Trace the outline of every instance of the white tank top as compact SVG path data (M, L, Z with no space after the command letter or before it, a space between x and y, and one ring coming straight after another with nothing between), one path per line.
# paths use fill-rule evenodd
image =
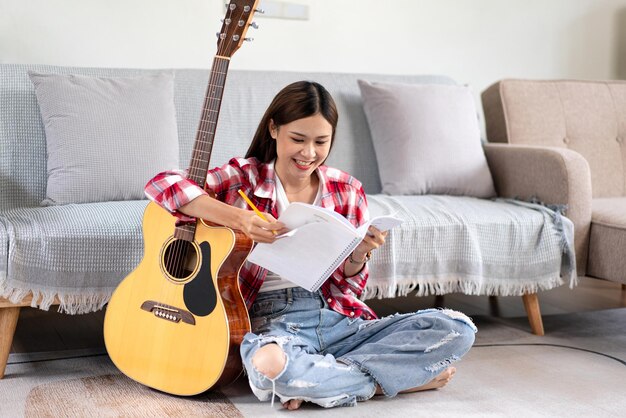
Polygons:
M265 280L260 288L259 292L266 292L293 287L297 287L299 286L282 277L268 270ZM276 204L277 213L279 217L290 203L283 186L277 175L275 177L276 186L274 192L274 200ZM322 185L320 180L320 182L317 193L315 198L313 204L319 206L321 202L321 193Z

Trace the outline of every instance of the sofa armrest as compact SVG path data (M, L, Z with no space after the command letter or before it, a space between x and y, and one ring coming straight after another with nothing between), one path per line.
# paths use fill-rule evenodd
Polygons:
M543 146L500 144L485 144L484 148L498 197L514 197L525 200L535 197L546 204L562 204L567 206L566 215L574 224L577 265L578 276L585 275L591 217L592 194L591 189L591 176L588 163L582 155L569 149Z

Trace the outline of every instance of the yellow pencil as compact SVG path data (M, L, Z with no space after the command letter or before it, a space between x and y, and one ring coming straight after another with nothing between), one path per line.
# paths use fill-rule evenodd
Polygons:
M267 218L264 215L253 203L245 194L240 188L238 192L245 201L254 212L262 219L267 222L269 222ZM275 235L278 233L274 230L271 231Z

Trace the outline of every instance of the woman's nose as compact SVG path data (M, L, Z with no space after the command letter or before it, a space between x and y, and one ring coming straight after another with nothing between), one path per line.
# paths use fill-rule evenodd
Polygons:
M311 158L315 157L315 149L313 145L314 144L304 144L302 149L301 152L302 155L307 158Z

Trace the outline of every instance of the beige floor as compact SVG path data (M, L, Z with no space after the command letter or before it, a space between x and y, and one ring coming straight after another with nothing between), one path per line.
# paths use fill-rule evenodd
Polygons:
M104 313L100 312L84 315L69 316L52 311L47 312L29 308L22 308L11 353L27 353L98 348L104 348L102 333ZM526 316L521 297L505 297L491 298L484 296L470 296L459 294L453 294L440 297L418 297L412 296L390 299L367 301L380 316L398 312L407 312L437 306L443 306L462 311L471 316L485 315L508 318ZM626 292L619 284L595 279L583 279L577 287L573 289L563 286L539 294L542 315L547 315L626 307Z
M380 315L443 305L466 312L478 321L477 343L461 363L453 384L442 390L401 396L391 399L374 399L359 407L326 410L307 404L298 412L303 416L334 418L373 418L382 416L413 417L462 417L510 416L623 417L626 400L621 394L626 371L616 360L624 364L623 309L612 309L626 307L626 293L619 284L586 279L574 290L564 287L541 293L540 300L547 332L543 338L529 334L521 297L494 298L453 295L421 298L411 297L370 301ZM151 400L150 396L142 398L142 388L132 390L126 385L134 383L128 379L120 379L120 375L105 354L102 338L103 312L80 316L69 316L23 308L6 379L0 380L0 416L24 416L24 409L71 405L81 400L80 407L94 414L78 413L38 414L49 416L98 416L114 406L140 405L147 411L143 416L154 416L154 411L171 404L172 398ZM268 403L260 403L250 391L244 378L223 391L242 416L259 418L278 416L285 413L277 403L272 409ZM79 396L70 388L81 385L82 379L87 379L83 387L95 389L94 393ZM180 416L214 415L198 411ZM45 394L50 401L32 398L37 394ZM195 405L186 399L181 403L186 409ZM120 402L120 392L131 397ZM107 388L116 390L114 394L107 392Z

